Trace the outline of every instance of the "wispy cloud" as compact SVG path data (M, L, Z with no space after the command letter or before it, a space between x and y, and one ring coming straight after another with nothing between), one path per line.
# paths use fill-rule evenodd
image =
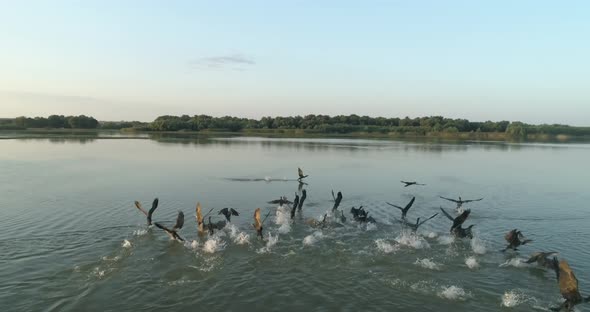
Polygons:
M242 70L246 67L255 65L256 63L252 58L245 56L241 54L231 54L229 55L213 56L209 57L205 57L190 61L189 64L194 67L199 67L213 69L219 69L228 68L238 70Z

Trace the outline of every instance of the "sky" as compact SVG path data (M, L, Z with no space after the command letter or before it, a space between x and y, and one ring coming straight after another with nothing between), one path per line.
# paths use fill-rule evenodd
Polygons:
M133 120L150 121L160 115L201 114L258 118L265 116L321 114L351 114L391 117L414 117L438 115L479 121L496 120L590 125L590 1L453 1L343 1L62 1L5 1L0 4L0 117L64 115L87 114L101 120Z

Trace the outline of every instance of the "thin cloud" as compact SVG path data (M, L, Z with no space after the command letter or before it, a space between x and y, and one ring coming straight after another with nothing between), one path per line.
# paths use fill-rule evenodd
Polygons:
M224 55L220 56L204 57L190 62L190 65L194 67L202 67L212 69L216 69L229 68L233 69L242 70L247 66L252 66L256 64L256 63L253 59L248 57L241 54L234 54L230 55Z

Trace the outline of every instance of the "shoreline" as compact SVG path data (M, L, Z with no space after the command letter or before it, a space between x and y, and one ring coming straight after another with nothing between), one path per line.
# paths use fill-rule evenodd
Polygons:
M124 129L120 130L102 129L58 129L36 128L37 129L14 130L0 130L0 139L23 139L66 138L103 139L158 139L217 137L223 136L248 137L291 138L338 138L361 139L410 140L443 141L478 141L524 143L590 143L590 136L557 135L539 134L529 134L525 137L514 137L502 132L430 132L423 134L412 132L401 133L397 132L370 132L328 133L310 130L292 129L248 129L234 132L219 130L187 131L149 131Z

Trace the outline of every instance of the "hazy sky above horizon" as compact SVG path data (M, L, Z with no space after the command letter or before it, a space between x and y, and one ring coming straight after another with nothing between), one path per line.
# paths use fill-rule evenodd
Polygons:
M565 123L575 125L590 125L590 1L239 1L56 1L13 1L0 3L0 117L87 114L102 120L151 120L160 115L201 114L251 117L317 114L353 114L392 117L440 115L473 120L519 120L532 123Z

